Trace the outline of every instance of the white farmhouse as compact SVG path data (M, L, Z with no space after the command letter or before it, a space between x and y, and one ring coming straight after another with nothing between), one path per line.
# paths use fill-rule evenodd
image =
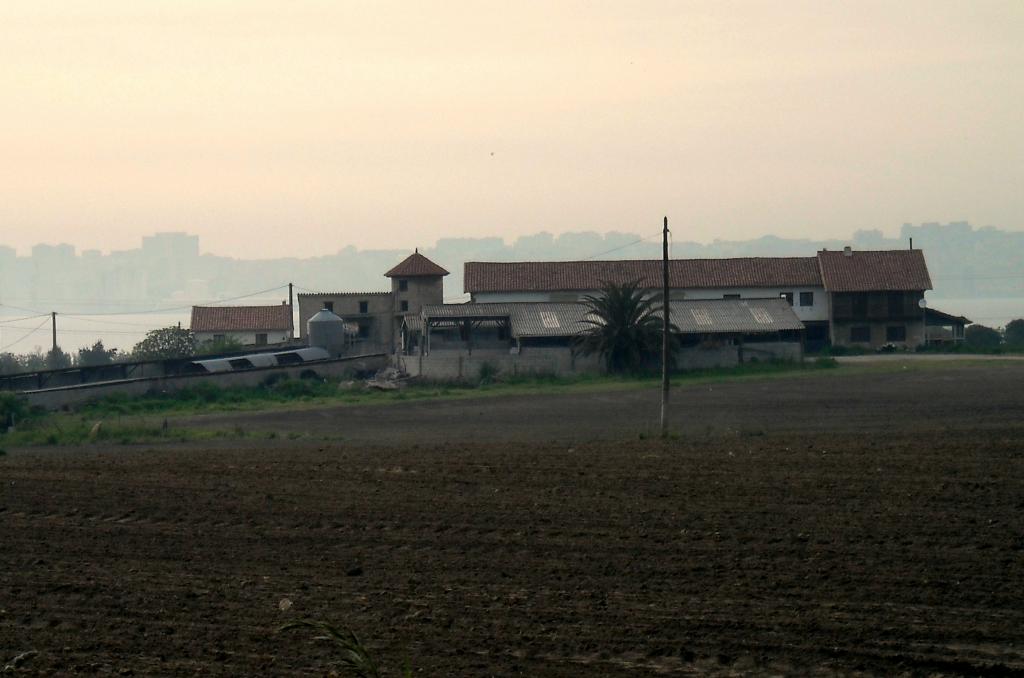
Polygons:
M262 306L192 306L191 329L198 343L234 340L246 346L253 345L259 346L289 342L293 336L293 324L292 307L285 303L280 305Z

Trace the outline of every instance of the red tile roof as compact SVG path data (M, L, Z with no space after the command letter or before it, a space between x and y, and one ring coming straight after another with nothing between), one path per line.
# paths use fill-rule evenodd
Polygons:
M196 332L243 331L272 331L292 329L292 311L290 306L283 304L271 306L218 306L214 307L192 306L191 331Z
M864 251L852 250L848 255L843 251L822 251L817 254L825 289L830 292L895 291L915 290L920 291L932 289L932 284L922 250Z
M467 293L518 291L569 291L598 290L606 283L638 282L643 288L659 288L662 283L662 262L658 260L620 260L612 261L536 262L501 263L495 262L466 262L464 269L464 288ZM669 285L674 288L705 288L818 286L822 284L817 260L813 257L767 257L763 258L700 259L678 259L669 261Z
M383 275L387 277L409 277L432 276L447 276L449 272L416 251Z

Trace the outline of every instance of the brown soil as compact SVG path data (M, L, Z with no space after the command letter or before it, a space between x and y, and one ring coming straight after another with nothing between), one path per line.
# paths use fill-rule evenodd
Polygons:
M981 429L1016 421L1024 409L1024 361L982 365L949 364L923 368L910 362L905 370L896 364L883 374L820 370L767 378L699 384L681 382L672 390L670 415L671 429L686 437L770 433L872 433L897 429L935 431ZM348 443L384 445L510 441L567 442L634 439L658 430L660 390L649 389L613 392L601 391L563 395L529 395L489 397L472 400L426 400L362 407L328 407L272 412L216 413L186 418L183 425L221 429L239 428L251 432L271 431L338 438Z
M605 432L607 410L586 413L576 396L408 406L403 422L423 408L416 445L413 427L390 426L383 439L404 430L405 441L386 445L326 443L13 451L0 459L0 665L29 650L16 671L39 675L82 672L145 675L322 675L331 668L332 652L305 633L277 634L279 625L298 618L326 619L357 630L393 675L407 657L422 675L525 676L742 674L1007 675L1024 671L1024 421L1024 370L952 369L915 374L916 383L900 392L886 375L805 380L761 382L695 389L686 406L700 420L681 441L541 443L482 420L476 412L549 412L537 426L560 414L576 440L586 422ZM628 415L631 399L647 392L607 397ZM731 427L709 408L731 407ZM449 416L430 422L428 414L440 406ZM826 409L845 393L841 414ZM478 442L486 429L495 441Z

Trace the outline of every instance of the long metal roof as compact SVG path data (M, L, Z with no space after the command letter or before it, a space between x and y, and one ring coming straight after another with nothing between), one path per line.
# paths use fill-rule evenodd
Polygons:
M764 299L727 299L670 301L670 320L683 334L744 333L761 333L804 329L804 325L798 318L787 300L783 298L768 298ZM662 315L659 308L656 315Z
M589 313L588 306L580 303L512 303L511 322L511 332L513 337L522 338L555 337L575 336L593 326L589 323L584 322Z
M670 302L670 319L680 332L690 334L742 333L764 333L805 329L787 301L782 298L752 299L679 300ZM518 338L575 336L592 326L585 321L590 311L585 303L531 302L510 302L506 303L473 303L424 306L421 316L426 320L476 319L481 320L508 318L512 336ZM661 318L661 311L659 307L654 314Z

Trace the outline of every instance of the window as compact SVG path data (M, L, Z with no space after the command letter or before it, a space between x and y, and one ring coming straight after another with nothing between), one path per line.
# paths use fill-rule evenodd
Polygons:
M268 335L265 333L257 333L255 336L255 341L256 345L267 345L268 341Z
M886 331L886 340L889 342L902 342L906 341L906 325L896 325L894 326L887 326Z
M407 300L403 300L401 301L400 302L400 310L404 312L409 310L409 303Z
M368 338L370 334L370 330L369 325L360 324L359 327L358 336L363 339Z
M408 290L408 280L402 279L401 278L398 282L398 289L403 292Z
M866 318L868 309L868 295L865 293L855 293L852 298L852 315L856 318Z
M814 292L800 292L799 298L800 306L805 307L813 306L814 302Z
M368 301L364 300L360 300L358 305L360 314L368 314Z
M334 304L333 301L325 301L324 304L324 309L328 311L333 312L334 308Z
M855 326L850 328L850 341L858 343L869 343L871 340L870 326Z
M225 341L225 335L223 334L214 334L213 337L213 342L221 343Z
M789 305L793 307L794 301L794 292L782 292L779 297L785 298Z
M722 299L740 299L742 295L738 294L724 294Z
M897 291L888 293L888 314L891 316L902 316L904 312L904 296L902 292Z

